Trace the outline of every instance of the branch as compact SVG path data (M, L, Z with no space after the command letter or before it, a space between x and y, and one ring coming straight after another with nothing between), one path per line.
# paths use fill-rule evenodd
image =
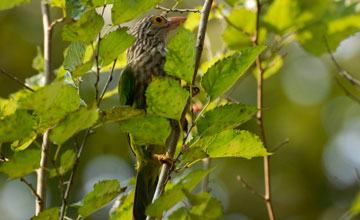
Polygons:
M37 193L39 196L36 200L36 207L35 216L45 209L46 197L46 170L51 145L49 141L49 137L50 129L45 131L43 138L42 149L40 163L40 167L37 171ZM51 58L51 42L52 28L50 25L50 10L46 0L41 0L41 8L43 24L44 42L44 64L45 84L50 84L52 79Z
M21 176L20 181L25 183L31 191L33 195L35 195L37 199L38 200L42 200L40 196L38 195L36 191L33 187L27 180L22 177Z
M63 220L64 218L65 213L66 209L68 196L74 180L75 173L77 169L80 159L82 152L86 144L87 139L90 134L91 128L88 128L85 133L82 143L78 151L77 152L75 162L69 179L67 182L67 186L62 200L62 204L60 210L60 216L59 220ZM77 149L77 141L75 141L75 146Z
M261 58L259 54L256 59L256 65L258 70L257 91L257 107L259 110L256 115L258 125L259 125L262 140L265 148L268 148L266 141L265 132L263 122L263 113L262 115L263 107L263 77L264 71L261 65ZM264 176L265 192L264 199L267 207L268 215L270 220L276 220L275 215L273 210L273 206L271 200L271 193L270 170L270 156L264 156ZM256 25L253 39L253 45L256 46L258 45L259 33L260 25L260 21L261 5L260 0L255 1L257 5L256 18Z
M29 87L19 79L16 77L6 72L5 70L0 67L0 72L9 78L13 80L23 87L24 88L29 90L33 92L35 91Z
M358 89L360 89L360 80L358 80L354 78L341 67L337 61L332 53L327 40L326 36L323 36L324 43L327 50L329 54L331 59L337 68L338 70L339 75L345 78L346 79L354 86Z
M117 58L116 58L113 63L113 65L110 73L105 84L103 89L97 102L97 105L100 106L100 104L108 88L111 81L112 81L113 75L113 74L117 60Z
M290 139L288 138L285 139L277 145L268 151L271 153L274 153L275 152L285 145L289 143Z
M59 18L55 20L52 22L51 23L49 27L50 30L52 30L57 24L62 23L65 19L65 17L61 17L63 18Z
M203 8L201 12L201 15L196 44L195 61L195 65L192 83L192 87L194 85L198 71L199 66L204 43L205 36L208 19L213 1L214 0L205 0ZM166 180L170 178L171 172L171 167L165 163L162 168L160 175L155 193L153 198L153 202L161 195L164 190L166 184ZM179 126L177 130L173 128L170 137L167 155L171 158L173 158L175 153L176 147L180 134L180 128ZM191 98L190 96L184 109L180 121L180 126L184 124L186 113L189 107ZM149 215L146 219L150 219ZM191 86L190 91L193 90Z
M201 10L195 9L180 9L170 8L166 8L158 5L154 8L158 9L168 12L177 12L182 13L186 12L201 13Z
M241 176L237 176L237 180L241 183L242 187L248 190L249 190L249 192L261 199L264 200L265 200L265 197L254 189L248 184L245 182Z
M95 100L98 100L99 96L99 91L98 86L100 79L100 75L99 58L99 51L101 39L101 30L98 35L98 40L97 49L95 57L96 65L96 80L94 85L95 89ZM103 16L105 9L106 5L104 5L102 11L101 16Z

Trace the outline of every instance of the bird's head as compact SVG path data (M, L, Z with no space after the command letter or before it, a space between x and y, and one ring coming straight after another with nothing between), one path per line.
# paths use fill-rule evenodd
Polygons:
M167 18L161 15L153 15L146 17L136 23L133 28L130 29L130 33L138 39L151 39L149 38L159 41L164 41L168 32L169 31L177 28L180 24L181 23L182 23L187 19L184 17L171 17Z

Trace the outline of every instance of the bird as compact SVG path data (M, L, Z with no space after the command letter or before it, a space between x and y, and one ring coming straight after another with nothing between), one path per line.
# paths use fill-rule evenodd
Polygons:
M146 112L146 100L145 93L148 86L154 77L163 76L167 77L168 75L164 69L166 58L166 47L165 40L169 31L177 28L181 23L185 22L186 17L166 17L163 15L150 15L136 22L134 26L127 32L136 39L132 46L127 49L127 64L123 69L119 79L118 89L120 106L131 106L137 109L144 109ZM145 220L146 216L145 212L147 206L151 203L156 187L161 164L161 158L165 161L169 160L164 158L166 147L157 145L139 146L133 143L131 134L128 134L129 144L137 159L137 172L134 201L133 206L133 220Z

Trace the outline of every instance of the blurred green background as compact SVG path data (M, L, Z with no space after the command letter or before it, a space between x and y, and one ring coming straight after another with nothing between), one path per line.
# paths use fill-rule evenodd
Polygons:
M278 219L295 220L336 220L344 217L359 189L359 179L355 171L360 168L360 105L349 98L334 80L336 69L326 55L315 56L305 51L299 43L292 41L281 49L279 54L284 56L283 66L275 75L265 80L264 91L264 124L269 147L273 148L289 137L290 142L278 150L271 158L271 174L274 209ZM120 133L116 124L110 124L97 129L89 139L82 157L69 202L78 202L87 193L98 180L116 178L124 185L128 179L135 175L135 159L130 151L124 135ZM264 202L242 187L236 177L240 175L250 185L259 192L263 192L263 162L261 157L250 160L242 159L214 159L211 164L217 168L210 176L210 187L214 196L222 201L225 213L222 220L255 220L268 219ZM32 68L32 60L36 55L37 47L42 45L42 26L39 0L34 0L28 4L0 12L0 67L23 80L38 73ZM17 179L8 182L6 175L0 174L0 220L29 219L34 213L34 197L26 186ZM343 40L334 54L343 68L360 79L360 33ZM246 104L256 105L256 79L250 71L228 92L228 96ZM212 19L209 24L208 30L212 56L222 54L227 48L221 37L227 23L218 19ZM55 28L53 42L53 67L57 68L63 63L63 51L68 44L61 39L61 24ZM0 74L0 96L6 98L10 94L20 89L19 85ZM93 86L94 74L87 74L81 89L81 95L86 102L94 98ZM49 206L60 206L59 192L56 179L50 179L48 188ZM184 0L178 8L192 8L202 5L203 1ZM89 219L108 219L108 207L93 214ZM117 97L113 96L102 103L102 109L108 109L117 105ZM243 128L258 134L258 128L254 119L244 124ZM61 17L61 11L52 10L52 18ZM110 87L115 88L119 73L119 69ZM35 186L35 174L26 177ZM170 7L175 1L163 1L162 5ZM106 10L105 15L106 21L110 22L110 11ZM104 84L107 74L103 73L101 83ZM64 149L71 147L73 143L69 141ZM4 144L3 151L9 151L8 145ZM250 8L254 1L246 1ZM201 168L200 162L195 168Z

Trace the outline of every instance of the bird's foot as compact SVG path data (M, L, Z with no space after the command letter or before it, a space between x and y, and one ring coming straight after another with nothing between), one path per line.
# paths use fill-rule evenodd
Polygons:
M190 92L190 88L192 88L192 97L193 97L200 93L200 89L198 87L194 86L193 87L189 85L185 85L184 88Z
M173 164L173 162L171 158L163 154L154 154L153 156L157 159L158 159L161 164L168 164L170 166L174 165Z

